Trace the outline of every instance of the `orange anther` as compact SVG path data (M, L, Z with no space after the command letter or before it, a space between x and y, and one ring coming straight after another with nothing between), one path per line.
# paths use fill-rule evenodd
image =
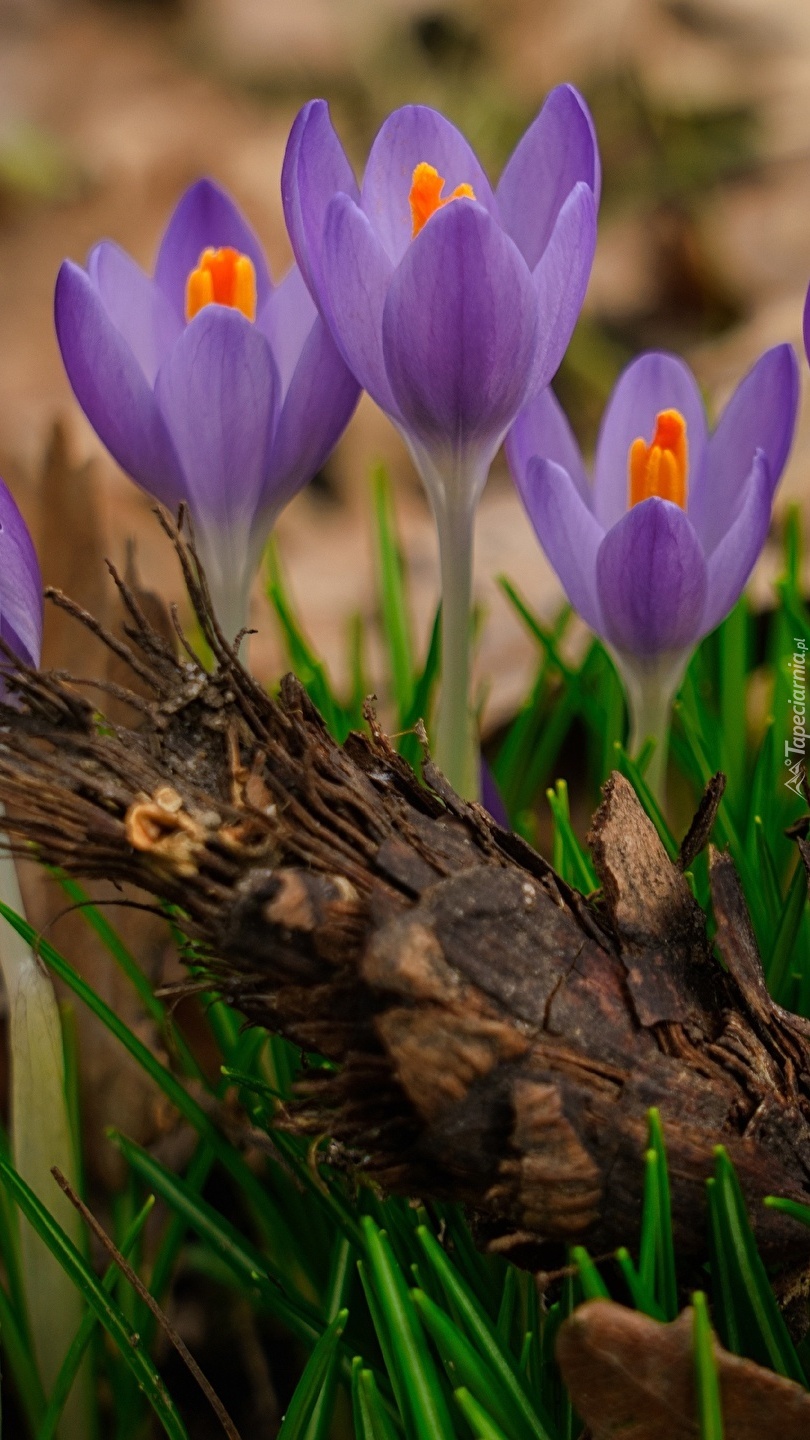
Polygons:
M472 187L467 183L457 186L449 196L440 198L445 182L434 167L425 162L421 162L414 168L409 198L412 220L412 234L415 238L427 221L436 211L457 198L476 198Z
M252 321L256 313L256 281L255 268L250 258L231 247L209 248L201 253L197 267L189 273L186 288L186 318L190 321L206 304L215 303L237 309Z
M687 495L688 451L685 420L678 410L670 409L657 414L655 434L649 446L643 438L637 438L630 447L628 455L629 503L631 507L652 496L667 500L685 508Z

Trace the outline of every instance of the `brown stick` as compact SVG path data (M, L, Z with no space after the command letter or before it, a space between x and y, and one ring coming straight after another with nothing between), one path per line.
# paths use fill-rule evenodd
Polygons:
M60 1188L82 1217L92 1232L152 1314L202 1390L220 1422L228 1440L241 1440L241 1436L227 1411L186 1345L162 1309L93 1214L81 1199L58 1167L53 1167L51 1172Z
M467 1203L481 1244L537 1269L556 1266L562 1243L581 1238L601 1253L631 1239L638 1219L648 1109L660 1108L668 1146L676 1243L683 1257L705 1254L705 1184L716 1143L725 1144L739 1173L765 1260L798 1267L807 1262L810 1232L760 1202L770 1192L810 1203L810 1026L771 1004L731 860L713 857L712 878L720 965L680 866L671 863L626 780L611 776L590 837L602 893L589 901L565 884L536 852L455 794L428 762L422 786L374 722L370 734L334 744L300 686L288 676L276 703L251 679L213 625L192 553L176 535L193 604L218 667L209 676L130 611L129 639L149 675L150 715L137 729L98 725L96 711L59 677L18 672L20 706L1 715L0 793L16 843L76 875L128 881L182 908L214 985L249 1018L339 1062L337 1071L309 1072L289 1125L334 1137L346 1160L391 1190ZM704 842L723 790L720 780L712 786L683 848L686 862Z

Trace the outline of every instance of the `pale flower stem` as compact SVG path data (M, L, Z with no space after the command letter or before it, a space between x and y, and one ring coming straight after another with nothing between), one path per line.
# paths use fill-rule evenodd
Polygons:
M472 586L474 506L463 504L437 513L442 595L442 675L434 760L457 792L468 799L478 799L480 787L473 719L470 703L470 629Z
M51 1168L56 1165L76 1185L76 1160L65 1089L64 1053L60 1017L52 982L27 944L10 925L0 919L0 965L8 1001L12 1155L16 1170L77 1246L81 1247L81 1220L52 1178ZM47 1396L84 1315L81 1295L29 1223L20 1216L21 1265L30 1326L37 1363ZM93 1433L89 1369L86 1364L80 1371L67 1401L58 1432L60 1440L85 1440ZM21 915L23 904L14 859L0 849L0 900Z
M236 594L228 587L214 587L209 580L209 587L217 621L226 640L232 644L238 634L248 623L248 597L241 594ZM240 643L239 657L245 668L249 669L249 647L250 636L245 635Z
M673 702L683 675L683 667L652 668L647 672L640 671L630 674L622 667L630 719L629 754L637 760L646 741L651 739L656 743L645 774L646 783L661 809L666 811L666 775Z

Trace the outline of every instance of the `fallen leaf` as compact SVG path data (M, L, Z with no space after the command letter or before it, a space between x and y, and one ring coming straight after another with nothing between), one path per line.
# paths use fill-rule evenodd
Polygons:
M557 1359L575 1409L590 1429L592 1440L679 1440L698 1440L700 1433L696 1404L696 1380L692 1346L693 1310L687 1307L673 1323L663 1324L611 1301L598 1300L585 1303L560 1327L556 1348ZM768 1435L778 1435L779 1440L805 1440L810 1432L810 1395L797 1384L725 1350L715 1338L715 1352L724 1423L724 1440L761 1440Z

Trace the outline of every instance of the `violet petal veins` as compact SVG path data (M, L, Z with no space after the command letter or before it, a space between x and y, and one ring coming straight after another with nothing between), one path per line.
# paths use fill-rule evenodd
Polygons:
M588 485L582 458L560 406L549 389L526 404L507 438L507 453L515 482L537 535L573 606L609 647L627 689L635 750L652 734L658 743L652 771L660 791L671 703L694 647L726 617L740 596L766 539L773 498L792 442L798 405L798 367L791 345L784 344L764 353L737 387L710 436L697 382L683 362L674 356L654 351L640 356L620 375L606 409L596 448L593 486Z
M547 384L560 362L583 301L594 253L600 166L592 123L582 98L568 85L554 90L514 152L495 192L469 143L446 118L426 106L406 106L387 117L371 148L362 184L359 188L322 100L303 108L290 135L282 176L282 192L288 228L299 268L346 364L402 433L431 500L438 528L442 576L443 671L435 757L459 791L475 795L479 787L477 753L469 707L469 621L474 513L494 455L522 406Z
M42 580L37 556L29 531L7 486L0 479L0 635L7 646L28 665L37 667L40 661L43 619ZM0 672L4 662L0 656Z
M274 287L259 239L229 197L208 179L193 185L179 201L161 242L153 279L109 241L94 247L86 271L66 260L57 279L55 306L57 333L65 367L80 405L112 456L142 488L173 510L183 500L189 505L220 621L230 637L246 623L249 588L265 542L280 510L322 465L351 417L360 390L295 269Z

